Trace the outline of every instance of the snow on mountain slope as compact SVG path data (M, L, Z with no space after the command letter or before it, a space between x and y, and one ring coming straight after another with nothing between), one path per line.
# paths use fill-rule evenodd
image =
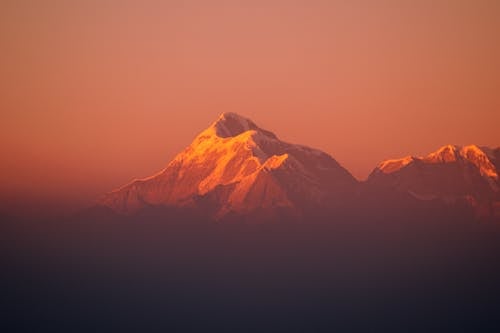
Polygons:
M446 145L424 157L407 157L400 159L384 161L377 166L368 179L368 184L389 188L408 193L421 200L440 199L450 203L459 200L466 200L474 206L484 205L489 206L496 206L500 199L499 162L498 158L500 149L494 149L470 145L462 147L451 145Z
M100 200L100 204L107 206L118 212L128 214L136 212L146 207L159 205L181 207L195 207L206 206L215 219L220 219L229 214L245 214L260 210L283 209L298 215L321 206L332 208L343 203L354 192L357 182L348 172L326 153L300 145L289 144L279 140L273 133L258 127L253 121L233 113L223 113L212 125L197 136L191 144L171 161L165 169L153 176L135 181L107 194Z

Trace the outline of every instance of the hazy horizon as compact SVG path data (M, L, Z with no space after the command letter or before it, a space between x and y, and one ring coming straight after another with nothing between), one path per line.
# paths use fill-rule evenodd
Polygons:
M272 131L282 140L321 149L331 155L358 179L364 179L381 160L409 155L424 155L445 144L499 146L500 98L496 88L500 85L500 3L493 1L358 1L346 3L337 1L259 1L231 3L220 1L147 2L109 1L99 3L56 0L46 4L29 1L4 1L0 6L0 40L4 51L0 56L1 88L0 93L0 129L2 164L0 171L0 194L4 202L24 199L39 203L67 202L70 206L84 206L102 194L133 179L147 176L160 170L222 112L235 112L251 118L261 127Z

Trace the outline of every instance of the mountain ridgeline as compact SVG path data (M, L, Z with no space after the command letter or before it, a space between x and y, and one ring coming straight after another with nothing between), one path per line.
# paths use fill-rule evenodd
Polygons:
M6 286L2 299L7 313L3 331L140 332L353 332L500 332L500 279L500 222L499 213L499 180L500 150L473 146L446 146L425 157L408 157L381 162L365 182L359 182L329 155L318 150L281 141L275 134L261 128L250 120L232 113L224 113L160 172L145 179L136 180L103 196L98 205L69 218L27 220L1 215L3 274L2 285Z
M129 216L144 214L148 211L162 212L167 216L198 216L215 221L236 221L259 222L274 220L308 221L314 218L362 218L366 216L384 218L428 214L444 216L467 216L474 220L500 220L500 148L494 149L472 145L463 147L445 146L425 157L408 157L380 162L365 182L359 182L331 156L319 150L300 145L283 142L273 133L258 126L251 120L234 113L224 113L208 128L199 134L190 145L174 158L162 171L148 178L136 180L103 196L98 204L119 214Z

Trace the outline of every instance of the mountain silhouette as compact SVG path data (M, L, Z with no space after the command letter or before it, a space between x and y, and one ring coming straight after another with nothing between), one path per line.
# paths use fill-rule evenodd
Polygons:
M316 211L341 209L354 196L358 184L353 176L327 153L304 146L283 142L273 133L259 127L251 120L234 113L223 113L212 125L198 135L190 145L170 162L165 169L153 176L135 181L107 194L100 200L100 204L108 207L119 213L132 214L150 206L171 206L199 210L217 220L233 217L250 216L266 217L270 218L283 216L292 217L300 217Z
M136 180L104 195L99 201L99 206L104 206L118 214L131 215L147 210L172 216L182 216L188 211L190 216L200 216L214 220L305 220L322 216L332 217L374 214L382 216L392 213L411 215L423 211L472 210L476 217L500 218L500 148L495 149L473 145L463 146L446 145L424 157L411 156L380 162L365 182L359 182L331 156L319 150L282 141L272 132L261 128L251 120L235 113L222 113L214 123L201 133L160 172L150 177Z

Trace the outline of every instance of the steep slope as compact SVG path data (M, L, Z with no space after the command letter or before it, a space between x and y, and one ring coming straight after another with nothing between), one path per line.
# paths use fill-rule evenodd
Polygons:
M299 216L307 211L328 207L333 209L344 204L356 189L357 181L329 155L321 151L280 141L272 132L259 128L253 121L233 113L224 113L207 129L198 135L188 147L174 158L164 170L149 178L137 180L105 195L100 201L102 205L107 206L118 212L127 214L134 213L148 206L169 206L195 208L206 212L216 219L221 219L227 216L265 212L269 214L285 211L289 214Z
M401 159L389 160L380 163L367 180L367 185L407 193L420 200L439 200L449 203L465 202L475 208L479 215L500 216L499 208L500 198L500 181L499 177L500 169L500 148L494 149L472 145L462 147L447 145L424 157L417 157L409 156Z

